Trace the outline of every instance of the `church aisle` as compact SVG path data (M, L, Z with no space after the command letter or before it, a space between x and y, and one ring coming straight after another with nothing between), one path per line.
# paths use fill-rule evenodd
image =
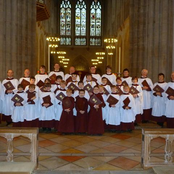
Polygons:
M140 127L136 127L138 128L131 133L126 132L124 133L115 133L107 132L102 136L75 135L61 135L57 133L39 133L39 165L37 171L48 171L52 170L59 171L59 170L64 171L64 170L69 171L122 171L144 171L141 167L140 163L141 159L141 131ZM29 161L29 156L19 156L19 154L29 152L30 146L29 140L23 137L18 137L14 139L14 157L14 161ZM163 149L165 141L161 138L158 138L152 141L152 151L155 153L163 152ZM6 145L3 138L0 138L0 161L5 161L5 157L1 155L6 152ZM149 123L147 124L143 124L140 126L151 127L159 127L153 123ZM160 160L161 157L157 157L153 159Z

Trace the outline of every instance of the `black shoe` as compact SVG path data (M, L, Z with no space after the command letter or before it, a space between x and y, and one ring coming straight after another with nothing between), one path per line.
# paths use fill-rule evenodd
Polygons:
M7 122L6 125L7 126L13 123L11 122Z

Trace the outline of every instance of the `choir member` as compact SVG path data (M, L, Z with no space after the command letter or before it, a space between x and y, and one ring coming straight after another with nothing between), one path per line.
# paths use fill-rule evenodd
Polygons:
M38 92L36 92L35 87L38 87L33 84L30 84L27 91L26 90L27 97L27 101L25 107L25 114L24 116L25 120L23 124L21 125L24 127L39 127L39 117L40 113L39 110L40 112L39 101Z
M99 92L101 95L105 104L106 104L106 100L109 93L107 90L107 93L104 87L105 86L100 85L98 86L99 88ZM102 107L102 115L104 122L105 122L108 112L108 106L107 105L104 107Z
M111 85L116 85L116 75L112 73L112 68L109 66L107 66L106 69L106 74L102 75L102 77L106 77L108 81L108 85L113 86Z
M99 92L99 87L97 86L96 85L93 89L93 93L94 93L90 98L89 102L90 108L89 116L88 129L88 134L93 135L102 135L104 132L104 124L102 114L102 107L105 107L105 104L101 95Z
M116 86L119 90L120 88L120 93L118 90L118 92L120 96L123 90L123 88L122 79L119 77L117 77L116 82Z
M85 90L81 89L79 90L79 94L76 98L75 107L77 111L77 116L75 118L75 132L78 133L86 133L87 131L87 123L88 115L87 111L88 107L88 101L85 97Z
M24 122L24 120L25 112L24 107L26 103L26 94L23 89L23 87L20 83L17 88L18 88L17 92L14 94L11 100L12 100L13 104L11 107L12 111L12 115L13 127L21 127L23 122Z
M43 85L44 87L44 82L46 78L50 78L49 77L46 73L46 67L43 65L41 65L39 70L39 74L35 75L35 85L37 85L40 89Z
M101 78L100 74L96 74L96 67L95 66L91 66L89 69L92 76L93 81L95 81L99 86L101 83ZM83 80L83 82L86 82L86 75Z
M138 79L137 77L133 77L132 80L132 86L133 90L135 88L137 90L137 94L136 92L132 94L135 102L135 109L136 113L135 124L137 127L138 123L141 123L142 122L143 106L143 94L141 86L138 84Z
M52 91L51 93L51 84L48 84L48 83L44 85L44 89L45 90L41 91L40 96L40 105L41 105L39 121L40 123L40 127L42 127L44 132L51 132L51 128L55 127L54 126L55 112L54 104L55 102L55 95Z
M27 67L24 71L24 76L19 79L19 84L23 84L22 85L25 91L25 87L29 85L30 83L30 71Z
M101 84L105 89L106 91L107 89L107 92L111 93L111 88L109 84L108 86L108 81L106 77L102 77Z
M124 94L122 95L121 95L120 99L121 105L120 110L121 118L120 122L121 120L121 130L124 131L132 131L134 128L135 114L136 116L135 108L135 104L133 96L129 93L129 88L130 90L129 86L124 86L123 89Z
M131 86L132 82L132 77L129 76L129 70L127 68L123 70L122 84L123 82L123 85L125 81L126 85Z
M56 93L58 89L59 91L60 87L60 84L63 79L62 80L62 76L58 75L56 78L56 80L54 84L53 83L53 87L54 93Z
M65 76L65 80L67 83L72 81L72 77L71 77L73 73L76 73L75 67L71 66L69 70L69 74L66 74ZM80 81L80 78L78 74L77 77L77 81Z
M63 79L60 83L60 89L56 91L55 96L56 96L55 101L55 129L58 130L59 123L61 115L63 110L62 105L62 101L64 96L66 96L66 83ZM63 97L57 97L59 94L62 94Z
M64 72L60 71L60 65L57 63L55 63L54 67L54 71L51 71L48 76L50 77L48 78L50 78L52 83L54 84L55 80L56 82L56 77L59 76L63 77L62 78L63 81L64 79Z
M166 87L166 105L165 114L167 121L167 128L174 128L174 110L173 112L174 104L174 72L172 72L171 77L171 82L168 82L167 86Z
M7 72L7 77L6 79L2 81L2 90L3 94L2 97L3 101L2 106L2 121L6 121L8 126L11 122L12 123L11 117L12 113L11 106L12 106L12 102L11 99L15 91L16 89L17 91L18 81L18 80L13 78L14 73L13 70L9 69Z
M72 76L72 81L70 82L68 82L67 86L68 88L71 83L72 83L76 86L78 86L78 82L80 81L77 80L78 76L76 73L72 73L71 78Z
M33 84L35 85L35 77L33 76L31 77L30 78L30 84L27 86L25 87L25 91L26 93L29 89L29 85ZM35 91L36 91L38 95L40 91L40 88L37 86L35 86Z
M163 125L166 119L165 114L166 105L165 104L166 96L165 92L167 84L168 83L164 82L164 75L163 73L159 73L158 76L158 83L157 81L154 85L153 91L152 106L152 115L151 120L156 121L158 125L162 126L163 128Z
M95 86L96 86L96 82L92 80L92 75L90 74L86 74L86 81L84 82L84 86L87 86L85 85L90 84L92 88Z
M62 105L63 109L60 120L59 124L58 131L62 133L74 133L75 130L74 126L75 126L73 113L74 103L74 98L72 96L72 91L71 89L67 89L66 93L67 97L66 95L62 101Z
M148 73L148 70L144 69L141 72L142 77L138 79L138 82L141 87L142 87L143 93L143 109L142 122L144 123L148 122L151 117L152 105L152 96L153 84L150 78L147 77Z
M73 97L75 98L79 95L79 91L82 90L86 91L85 92L85 96L84 96L88 101L90 97L88 92L85 90L84 89L84 83L81 81L79 81L78 84L78 90L75 91Z
M120 121L121 117L120 112L120 97L118 93L118 90L116 86L112 86L111 89L111 94L109 94L107 98L106 103L107 104L109 108L108 109L108 113L106 119L106 129L112 131L120 131Z

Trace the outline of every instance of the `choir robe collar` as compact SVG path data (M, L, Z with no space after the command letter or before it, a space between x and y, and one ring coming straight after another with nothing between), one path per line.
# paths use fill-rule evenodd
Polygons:
M119 94L117 92L113 93L113 92L110 94L117 95Z
M141 79L146 79L148 77L146 76L147 77L142 76L141 75Z
M161 82L157 82L160 83L165 83L165 81Z
M173 83L174 83L174 81L170 81Z
M54 70L54 72L60 72L60 70Z
M131 77L129 76L123 76L124 79L127 78Z
M21 91L17 91L17 93L24 93L24 91L20 92Z
M112 73L110 74L105 73L107 74L105 75L112 75Z
M39 75L46 75L46 73L39 73Z
M124 91L123 95L129 95L129 93L125 93Z
M51 92L51 90L47 91L43 91L46 92Z
M6 80L13 80L14 78L13 77L11 78L7 77Z
M121 84L121 85L116 84L116 86L120 87L124 85Z
M28 77L23 76L22 78L30 78L30 76Z
M66 91L66 89L59 88L61 89L58 90L62 91Z
M102 83L102 86L107 86L107 84L103 85Z
M132 84L132 86L139 86L139 84Z

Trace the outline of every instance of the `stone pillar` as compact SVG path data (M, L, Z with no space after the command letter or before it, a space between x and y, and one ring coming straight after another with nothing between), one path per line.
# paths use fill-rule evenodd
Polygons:
M13 69L16 78L22 77L24 68L29 68L34 76L36 71L35 67L36 59L35 43L36 39L36 0L29 1L23 0L1 0L0 3L0 59L0 78L1 80L6 77L6 73L8 69Z

